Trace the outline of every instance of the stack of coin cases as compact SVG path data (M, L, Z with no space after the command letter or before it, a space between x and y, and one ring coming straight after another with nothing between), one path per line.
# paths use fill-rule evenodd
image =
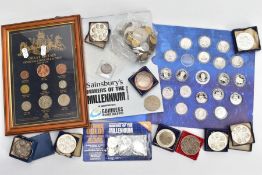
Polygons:
M47 156L54 154L54 148L49 133L44 133L37 135L30 138L20 135L14 137L11 147L10 151L9 156L14 158L28 163Z
M81 156L82 144L82 135L80 134L74 134L62 131L60 131L55 142L54 147L56 152L60 155L62 155L70 158L74 156L75 157L79 157Z
M151 160L152 158L151 126L151 122L143 122L139 123L133 122L100 122L98 123L92 123L91 128L84 128L83 145L84 145L83 156L84 161L101 161L138 160Z
M204 139L186 131L181 131L172 127L163 124L159 124L155 135L153 139L153 143L154 145L169 151L174 152L174 151L193 160L197 160L198 157L202 146L204 142Z

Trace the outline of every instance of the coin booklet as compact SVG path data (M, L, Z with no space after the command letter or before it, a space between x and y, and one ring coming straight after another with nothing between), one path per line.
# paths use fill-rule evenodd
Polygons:
M205 142L204 147L205 151L216 152L228 152L229 145L229 141L230 137L228 129L216 129L206 128L205 131Z
M175 151L181 133L180 130L178 130L172 127L166 125L160 124L159 124L152 142L153 144L154 145L172 152Z
M71 158L76 155L76 157L79 157L79 149L81 152L82 141L80 141L81 138L82 137L75 134L70 133L62 131L59 132L54 145L55 151L60 155L62 155Z
M5 135L11 135L25 133L44 131L66 128L84 127L88 125L87 104L86 95L84 67L82 52L82 41L80 19L80 15L71 16L14 24L2 26L3 60L4 69L3 74L5 101Z
M258 30L256 26L251 27L236 29L233 30L232 33L235 50L237 53L250 51L254 51L261 50L260 39L259 40Z
M161 25L155 25L155 28L158 33L158 43L156 49L156 55L152 59L159 69L160 82L163 100L164 112L158 113L148 114L146 118L154 124L162 123L167 125L198 128L224 128L233 123L248 122L252 122L253 118L254 79L255 52L248 52L235 54L233 38L230 31L173 26Z
M83 160L88 162L89 161L118 161L123 160L152 160L151 132L151 127L152 127L150 122L141 122L137 123L129 122L92 122L90 128L83 128Z
M160 84L155 83L159 81L158 67L150 61L155 51L153 44L156 40L156 36L153 32L151 13L147 11L141 11L143 12L118 14L98 17L83 18L82 23L83 41L86 35L92 33L95 41L102 40L105 44L103 49L96 47L92 44L88 43L84 43L84 52L87 83L86 85L88 93L87 94L89 114L90 120L106 119L117 118L127 116L134 117L143 114L163 112L163 105ZM147 72L142 72L135 77L135 82L128 79L144 66L147 66ZM157 105L148 104L148 97L153 98ZM107 35L110 35L107 42ZM107 32L108 28L112 32Z
M198 157L201 150L201 148L204 142L204 139L200 137L186 131L182 131L177 148L176 147L176 152L189 158L193 160L197 160Z

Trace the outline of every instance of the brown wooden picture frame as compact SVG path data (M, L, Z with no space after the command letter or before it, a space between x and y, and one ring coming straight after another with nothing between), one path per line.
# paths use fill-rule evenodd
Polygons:
M82 47L81 20L79 15L73 15L75 16L59 17L55 18L36 21L7 25L1 26L2 34L2 50L3 58L2 56L3 74L4 103L5 117L5 135L13 135L26 133L39 132L55 130L84 127L88 126L89 121L88 116L88 111L86 89L86 83L85 76L83 54ZM74 55L75 71L77 75L76 88L78 93L76 96L79 111L77 119L73 119L62 121L51 121L44 123L23 125L21 126L15 126L13 120L14 114L12 114L12 100L14 100L12 94L11 74L10 63L10 49L9 38L10 32L15 31L27 30L40 28L45 27L61 25L63 24L71 24L74 32L72 34L74 41L75 46L72 48Z

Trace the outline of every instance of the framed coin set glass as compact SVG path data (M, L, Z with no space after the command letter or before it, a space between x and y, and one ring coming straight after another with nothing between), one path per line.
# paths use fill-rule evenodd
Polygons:
M80 16L76 16L62 17L37 21L2 26L3 64L4 97L5 101L5 134L10 135L26 133L53 130L88 126L87 105L84 66L82 54L82 42L80 20Z

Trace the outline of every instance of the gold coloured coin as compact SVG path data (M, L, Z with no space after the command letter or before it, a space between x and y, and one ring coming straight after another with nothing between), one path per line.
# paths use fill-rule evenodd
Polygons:
M30 89L31 88L27 85L25 84L21 86L20 89L21 93L24 94L29 93Z

